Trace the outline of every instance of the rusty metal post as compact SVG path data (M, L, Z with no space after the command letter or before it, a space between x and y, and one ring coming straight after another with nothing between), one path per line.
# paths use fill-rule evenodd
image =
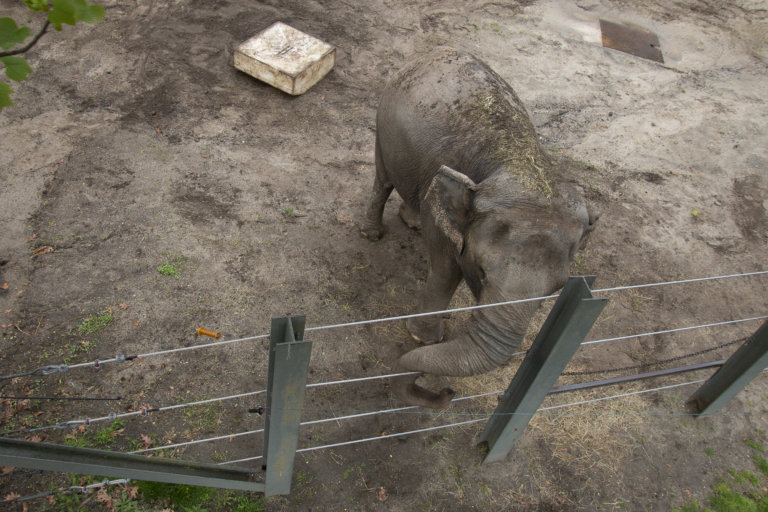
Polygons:
M265 496L290 494L291 481L302 411L312 343L303 340L305 316L291 316L272 319L270 338L269 361L263 455L265 474Z

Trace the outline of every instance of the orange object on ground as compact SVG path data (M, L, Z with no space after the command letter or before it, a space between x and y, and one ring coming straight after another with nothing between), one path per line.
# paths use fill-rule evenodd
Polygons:
M222 335L221 332L216 332L208 330L202 327L200 327L197 331L198 336L199 335L203 335L211 337L216 339L220 339Z

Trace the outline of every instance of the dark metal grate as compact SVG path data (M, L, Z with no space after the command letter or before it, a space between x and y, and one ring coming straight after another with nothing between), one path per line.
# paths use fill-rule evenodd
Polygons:
M660 46L659 40L657 35L641 27L616 23L600 19L600 24L602 36L602 42L603 46L644 58L662 63L664 63L664 59Z

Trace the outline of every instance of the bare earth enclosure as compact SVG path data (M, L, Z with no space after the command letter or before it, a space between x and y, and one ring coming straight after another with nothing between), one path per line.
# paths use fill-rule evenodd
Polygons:
M527 108L545 147L555 156L579 162L589 203L603 214L585 249L575 256L572 274L597 274L596 289L765 270L768 239L768 28L765 4L759 0L697 1L548 0L521 2L265 1L138 0L106 3L105 20L49 34L27 55L35 73L15 88L15 106L0 112L0 373L5 375L51 364L76 363L203 343L194 332L201 325L233 338L267 333L271 316L306 314L308 327L408 314L427 273L420 236L397 219L398 197L391 198L384 215L388 233L377 243L362 238L358 226L372 184L376 101L388 77L411 56L444 44L476 53L513 86ZM297 454L292 496L268 499L268 510L666 510L703 496L732 468L755 470L746 441L767 443L766 378L755 380L717 416L693 420L683 405L695 385L539 413L504 462L483 465L475 443L484 423ZM262 390L266 382L266 339L226 346L1 382L1 395L123 397L119 402L0 401L0 431ZM604 293L611 300L588 339L600 339L766 315L766 275ZM294 98L238 72L232 65L233 48L278 20L336 46L336 68L305 94ZM401 321L308 332L314 344L309 381L319 382L387 374L399 355L414 346ZM246 411L264 403L260 395L132 418L105 445L127 451L259 429L264 418ZM583 346L565 371L580 372L655 363L723 344L756 331L759 321ZM319 424L301 429L300 447L317 446L477 419L493 410L496 397L458 402L445 412L419 410ZM328 418L399 407L385 380L308 389L304 420ZM664 64L601 47L599 19L638 25L659 35ZM261 437L253 435L171 449L166 455L219 463L260 453ZM515 357L508 365L482 377L426 380L432 388L449 385L461 396L505 389L520 361ZM567 403L705 378L704 372L549 398L544 405ZM0 476L0 495L32 493L72 483L69 475ZM57 443L93 437L84 429L31 432L27 438ZM732 345L666 366L725 358L736 348ZM16 0L0 0L3 14L25 20L25 9ZM565 384L618 374L562 376ZM471 294L462 286L453 305L471 305ZM458 329L465 314L453 314L447 328ZM546 302L536 317L541 323L552 302Z

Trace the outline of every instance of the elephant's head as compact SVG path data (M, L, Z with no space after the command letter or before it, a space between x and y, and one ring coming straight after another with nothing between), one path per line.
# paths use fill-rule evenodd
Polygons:
M586 236L592 229L595 218L590 216L578 187L568 184L557 185L551 198L542 197L520 185L515 177L506 173L499 173L476 184L465 175L443 166L433 179L422 206L428 208L438 230L444 234L467 283L479 304L489 304L550 295L564 285L568 277L570 261ZM538 302L527 302L475 310L464 333L442 343L412 350L401 357L400 364L404 369L446 376L468 376L488 371L504 364L519 347ZM451 399L447 389L440 396L418 387L412 378L405 388L405 399L413 403L433 407L442 407Z

